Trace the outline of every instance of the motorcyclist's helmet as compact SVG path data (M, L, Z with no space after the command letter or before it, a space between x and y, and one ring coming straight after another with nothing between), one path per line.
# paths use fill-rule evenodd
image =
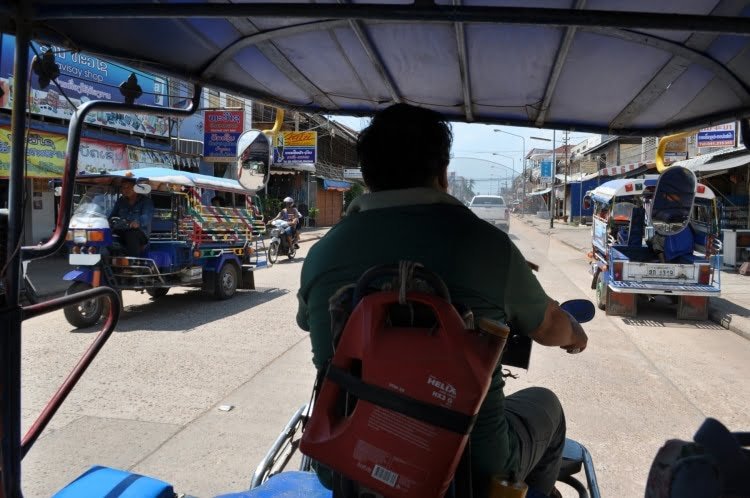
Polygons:
M286 204L290 204L290 205L294 203L294 202L293 198L289 197L287 197L283 199L283 202Z

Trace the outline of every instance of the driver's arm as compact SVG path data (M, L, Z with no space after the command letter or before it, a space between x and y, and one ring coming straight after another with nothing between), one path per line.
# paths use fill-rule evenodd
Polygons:
M538 343L545 346L559 346L567 350L578 349L583 350L586 346L587 338L579 324L554 301L548 297L518 249L514 244L510 243L510 257L508 263L508 275L505 292L505 310L511 327L517 332L528 336Z
M111 220L112 218L119 217L119 211L122 197L118 198L111 212L108 217L108 220Z
M540 344L546 346L559 346L569 351L576 349L583 351L587 344L587 336L578 322L569 314L560 308L558 304L550 299L543 321L538 328L530 333L530 337Z

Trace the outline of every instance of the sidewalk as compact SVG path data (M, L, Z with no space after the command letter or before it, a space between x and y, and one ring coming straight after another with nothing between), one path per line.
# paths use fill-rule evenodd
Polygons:
M710 298L709 309L709 316L712 321L750 340L750 284L750 277L740 275L734 270L725 269L721 273L721 298ZM514 214L515 221L525 223L554 238L566 245L585 254L591 251L591 227L570 225L556 220L553 229L549 229L549 220L545 220L530 214L527 214L522 218Z
M30 262L28 268L28 275L40 296L46 298L58 297L64 294L71 283L63 280L63 276L75 268L68 264L68 256L60 253L46 258ZM323 237L331 227L323 227L319 228L314 227L303 229L300 234L300 243L315 241Z

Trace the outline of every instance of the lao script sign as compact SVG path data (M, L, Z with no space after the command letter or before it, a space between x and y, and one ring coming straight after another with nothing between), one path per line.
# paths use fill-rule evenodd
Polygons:
M703 129L698 132L697 137L697 144L699 148L710 147L731 147L735 145L736 136L735 123L730 123Z
M237 142L244 129L244 110L222 110L220 111L205 111L204 116L204 156L206 161L215 162L232 162L236 160L237 150Z

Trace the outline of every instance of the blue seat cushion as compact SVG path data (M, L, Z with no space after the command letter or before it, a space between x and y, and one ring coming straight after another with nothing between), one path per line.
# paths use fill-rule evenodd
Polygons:
M320 482L316 474L312 472L294 471L286 471L272 477L260 486L251 490L242 492L221 495L215 498L331 498L332 492L324 487Z
M174 494L173 487L168 483L149 477L113 468L98 466L93 467L55 494L52 498L173 498Z
M691 228L689 226L677 234L665 237L664 250L665 261L671 261L683 256L690 255L693 253L694 241L693 234Z

